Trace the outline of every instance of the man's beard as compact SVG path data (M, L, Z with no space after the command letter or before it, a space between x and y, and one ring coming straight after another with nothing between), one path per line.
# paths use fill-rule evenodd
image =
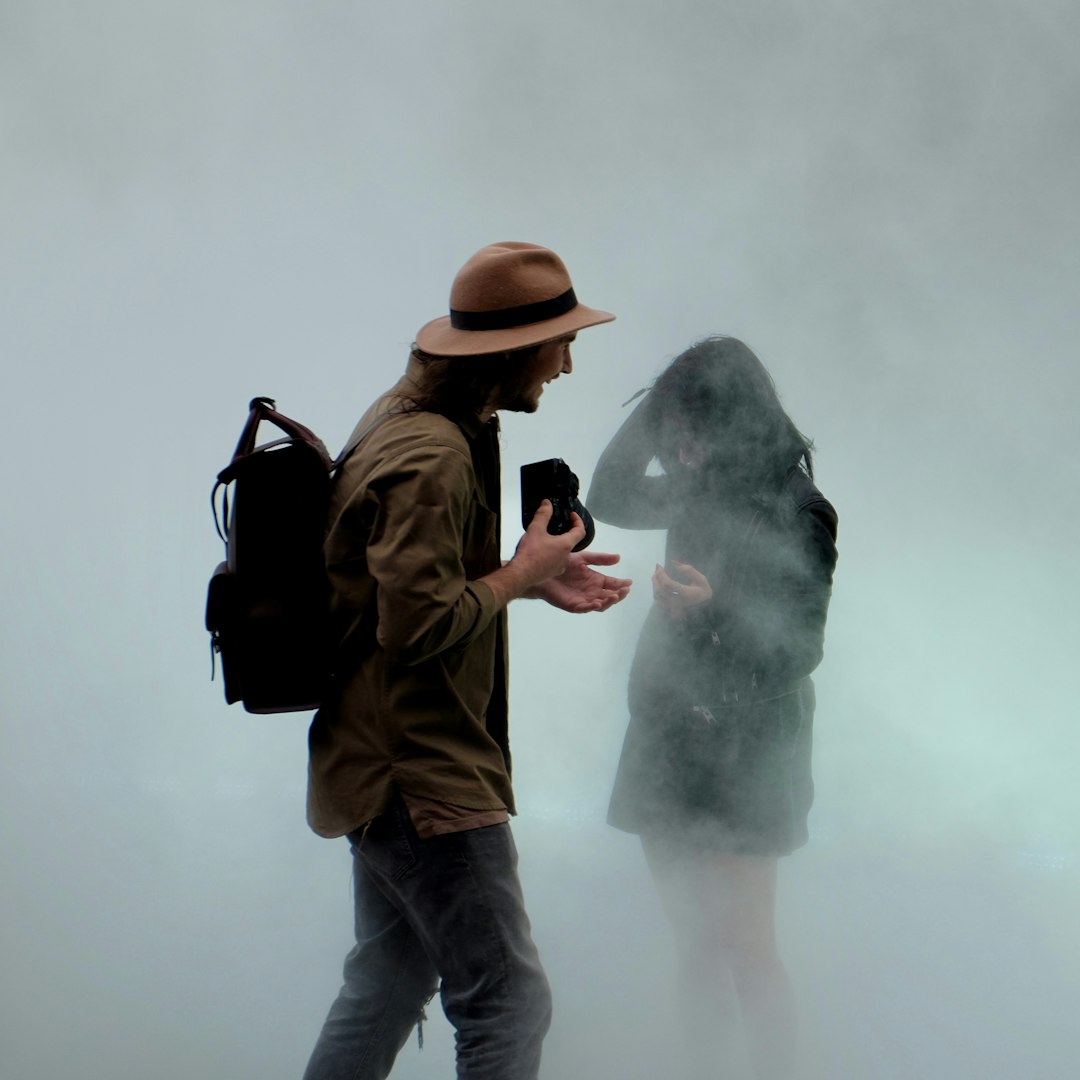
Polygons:
M533 413L538 411L542 389L528 385L522 380L517 380L502 387L499 394L496 409L504 411L509 411L525 413Z
M522 413L533 413L539 410L539 402L538 398L529 399L522 394L498 406L498 408L504 411L510 411Z

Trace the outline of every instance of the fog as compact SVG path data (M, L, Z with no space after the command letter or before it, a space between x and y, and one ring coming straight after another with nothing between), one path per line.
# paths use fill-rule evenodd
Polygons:
M1066 0L914 0L910 3L773 0L399 3L7 0L0 8L0 385L4 409L0 672L2 832L0 1063L11 1079L299 1077L337 985L352 923L347 845L315 838L303 822L307 716L256 717L225 705L201 624L207 578L221 555L208 497L257 393L340 447L366 405L400 375L414 331L443 311L452 274L483 243L523 238L562 254L583 302L618 313L618 321L580 334L573 376L547 387L540 413L504 420L504 543L513 550L518 465L561 455L587 484L599 453L627 414L621 405L692 341L711 332L742 337L768 365L794 422L815 439L817 483L840 513L840 556L818 689L811 843L780 864L779 934L800 1001L805 1079L1063 1078L1074 1075L1080 1002L1080 807L1076 703L1078 494L1075 462L1080 211L1079 7ZM674 975L670 941L636 840L603 824L626 717L625 680L665 537L598 526L595 549L619 551L636 591L609 614L575 617L526 601L511 609L511 723L523 885L556 1000L543 1076L641 1079L674 1073ZM405 1046L394 1080L451 1075L451 1033L433 1014L422 1051Z

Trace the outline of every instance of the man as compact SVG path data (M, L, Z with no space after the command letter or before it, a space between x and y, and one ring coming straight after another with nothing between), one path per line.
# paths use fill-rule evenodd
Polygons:
M308 819L319 835L350 838L354 859L356 945L345 961L344 982L309 1062L305 1080L382 1080L440 982L443 1009L456 1031L458 1077L473 1080L535 1079L552 1008L523 905L508 817L514 813L506 714L506 605L517 597L539 597L572 612L603 611L626 596L631 583L590 568L617 563L617 555L571 553L585 533L579 517L562 536L547 533L552 505L545 500L506 565L500 563L498 409L534 412L547 383L572 369L570 346L578 330L615 318L577 302L566 267L553 251L515 242L490 245L475 254L457 274L450 294L450 313L420 329L405 376L366 413L352 437L359 442L334 483L325 549L341 646L333 687L311 725Z

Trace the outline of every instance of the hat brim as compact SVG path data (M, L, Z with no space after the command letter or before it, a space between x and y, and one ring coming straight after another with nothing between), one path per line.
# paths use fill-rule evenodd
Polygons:
M524 348L546 342L591 326L613 321L616 315L600 310L590 308L580 303L571 310L557 317L539 322L504 329L471 331L461 330L452 326L448 315L426 323L416 334L416 346L424 352L437 356L452 357L474 355L485 355Z

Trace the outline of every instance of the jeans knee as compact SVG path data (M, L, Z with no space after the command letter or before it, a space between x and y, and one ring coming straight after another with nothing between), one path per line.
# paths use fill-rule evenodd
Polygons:
M474 999L463 1007L445 1010L457 1030L458 1076L488 1080L501 1080L505 1077L513 1077L517 1080L537 1080L542 1043L549 1029L552 1017L552 998L550 988L542 970L529 970L504 980L498 991L482 1002Z
M542 1038L549 1030L553 1014L553 1000L550 985L543 971L539 971L535 977L531 993L531 1000L528 1013L532 1020L536 1035Z
M467 988L451 985L444 979L442 989L444 1010L451 1023L467 1041L492 1039L510 1045L539 1043L549 1031L553 1012L552 995L549 983L541 967L528 967L504 972L502 977L483 986L472 985Z

